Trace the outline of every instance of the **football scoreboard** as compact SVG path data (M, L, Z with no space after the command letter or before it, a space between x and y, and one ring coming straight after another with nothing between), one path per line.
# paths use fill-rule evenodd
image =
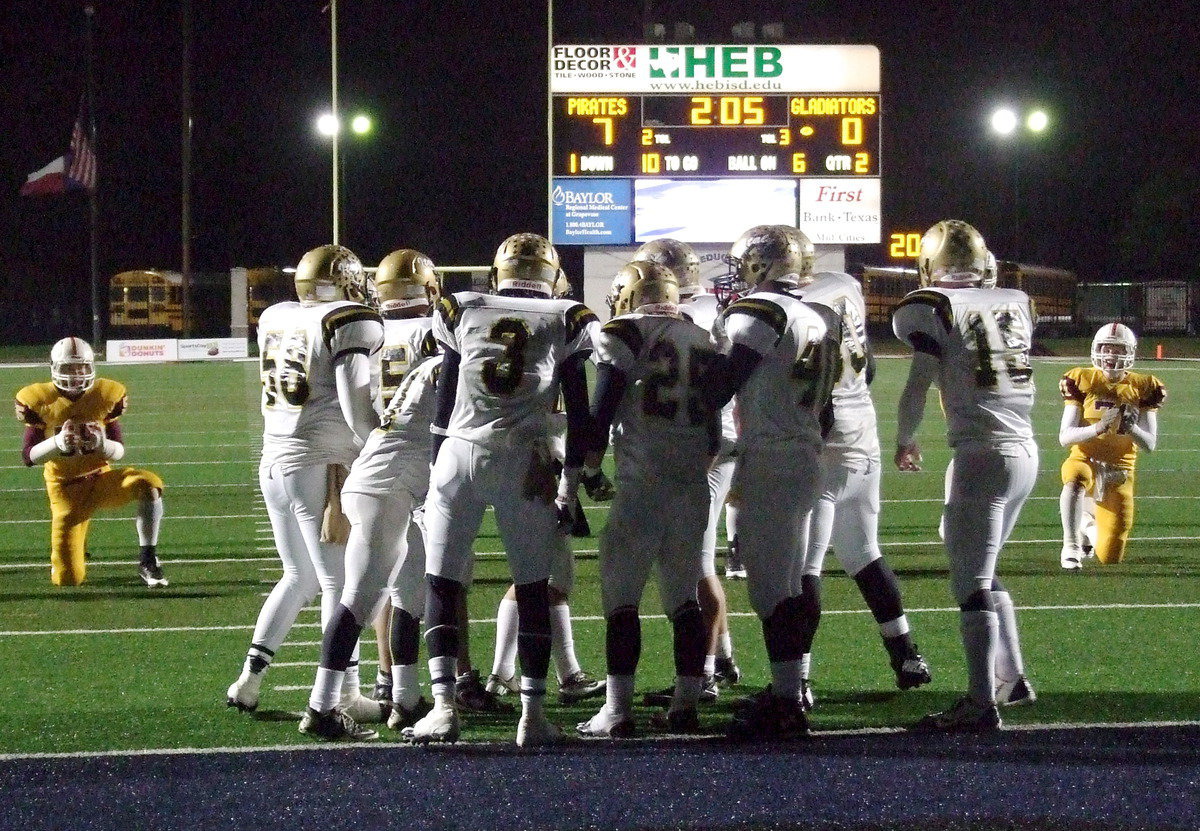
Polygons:
M730 242L751 225L772 222L798 225L817 243L879 243L881 112L879 53L874 46L710 45L562 46L551 51L551 132L550 153L552 230L556 244L628 244L669 235L691 242Z

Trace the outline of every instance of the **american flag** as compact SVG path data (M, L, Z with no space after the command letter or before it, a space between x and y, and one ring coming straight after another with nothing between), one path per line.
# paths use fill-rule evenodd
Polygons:
M90 142L83 128L83 118L82 113L73 126L68 157L69 162L67 172L68 181L75 186L91 191L96 188L97 168L97 161Z

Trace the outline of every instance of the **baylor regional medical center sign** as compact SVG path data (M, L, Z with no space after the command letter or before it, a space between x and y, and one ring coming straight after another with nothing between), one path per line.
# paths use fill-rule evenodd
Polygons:
M623 245L669 235L690 242L729 242L754 223L798 224L817 244L877 243L880 239L880 62L877 47L860 45L734 45L556 45L551 52L552 135L550 196L554 241L559 244Z

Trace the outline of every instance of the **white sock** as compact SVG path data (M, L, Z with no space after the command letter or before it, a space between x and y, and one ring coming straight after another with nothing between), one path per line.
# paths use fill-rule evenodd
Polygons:
M441 657L431 657L428 662L431 681L431 690L436 699L448 699L453 703L455 691L457 660L456 656L445 656Z
M960 630L966 655L968 679L968 693L972 700L979 704L995 703L995 684L994 665L998 635L998 615L991 611L962 611L960 615Z
M343 677L342 690L342 700L347 702L361 696L360 672L358 662L354 661L346 669Z
M163 514L163 503L161 497L156 496L152 499L139 500L135 520L139 545L157 545L160 525Z
M606 706L610 713L617 715L627 715L632 713L635 685L635 676L611 675L607 675L606 695Z
M1069 547L1075 552L1081 552L1083 539L1082 528L1084 490L1075 484L1069 484L1064 486L1060 495L1060 515L1063 532L1063 541L1064 547Z
M811 652L803 655L800 660L800 672L802 680L809 680L811 669L812 656Z
M539 715L544 712L544 704L546 685L546 678L539 679L522 676L521 691L522 715Z
M550 606L551 650L560 683L567 678L573 676L581 670L575 653L572 626L569 606L565 603Z
M717 656L724 658L733 658L733 650L730 632L726 630L719 634L717 648Z
M698 703L700 694L703 684L704 678L700 676L686 676L678 675L675 680L675 690L669 709L674 711L690 709L695 709Z
M882 636L886 638L901 636L908 633L910 630L906 615L903 614L892 620L879 624L879 628Z
M709 654L705 656L704 667L704 673L705 677L713 676L715 672L716 656L715 654Z
M772 692L775 696L799 700L802 684L801 659L771 662Z
M994 670L996 678L1003 681L1011 681L1024 674L1023 659L1020 648L1014 604L1008 591L993 591L992 595L998 618L998 638Z
M314 684L310 694L309 707L321 713L327 712L335 707L339 702L345 673L323 667L318 667Z
M517 601L504 597L500 602L497 613L497 624L495 652L492 673L505 680L512 678L516 671L518 623L518 606Z
M418 668L416 664L406 665L397 665L392 665L392 701L409 709L415 706L420 697L420 692Z

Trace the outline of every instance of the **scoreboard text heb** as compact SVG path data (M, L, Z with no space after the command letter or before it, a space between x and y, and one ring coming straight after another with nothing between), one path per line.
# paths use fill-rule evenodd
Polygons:
M880 96L873 94L849 95L795 94L785 95L555 95L554 100L554 177L625 176L715 177L772 175L790 177L879 176Z

